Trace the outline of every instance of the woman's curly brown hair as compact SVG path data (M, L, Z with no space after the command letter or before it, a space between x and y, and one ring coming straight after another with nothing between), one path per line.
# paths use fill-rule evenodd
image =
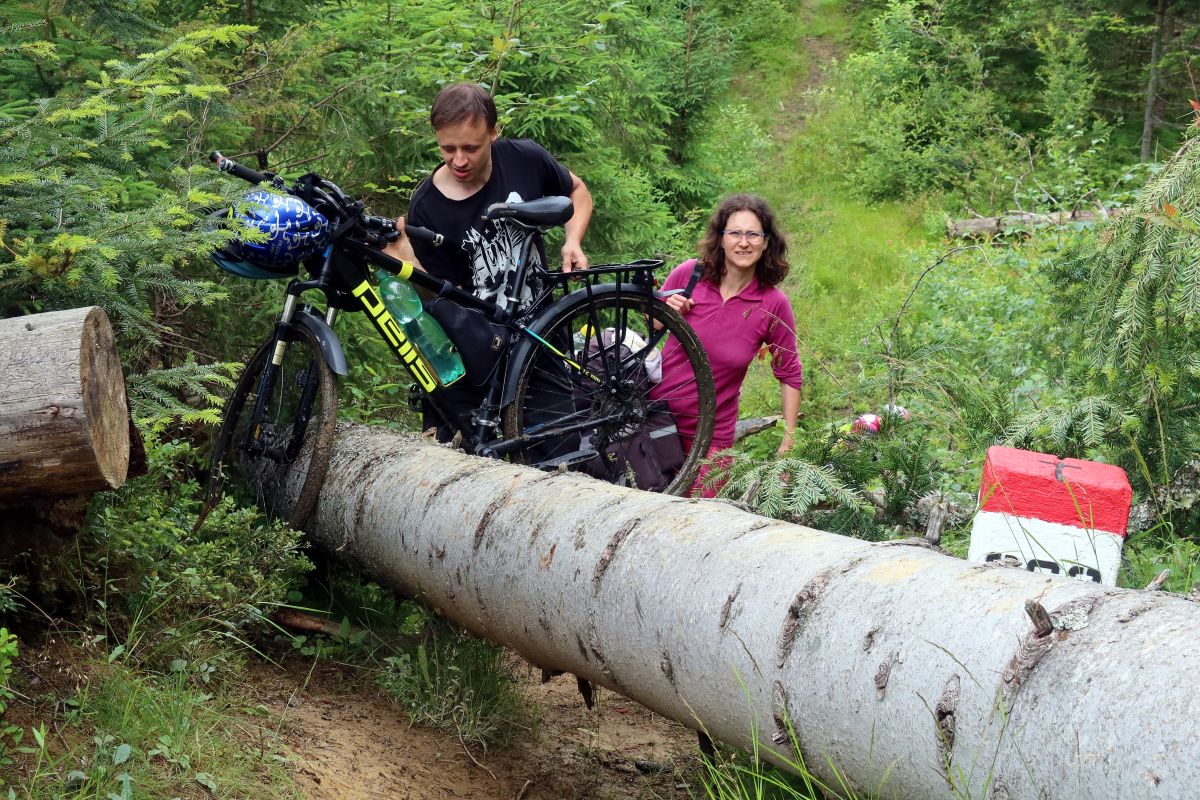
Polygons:
M722 245L723 232L730 217L741 210L754 213L761 222L766 237L766 247L756 266L756 276L762 287L776 286L783 281L791 268L786 257L787 245L786 240L776 225L775 216L764 199L752 194L736 194L723 199L713 213L709 220L705 237L698 245L699 255L704 266L702 276L718 287L725 273L725 260Z

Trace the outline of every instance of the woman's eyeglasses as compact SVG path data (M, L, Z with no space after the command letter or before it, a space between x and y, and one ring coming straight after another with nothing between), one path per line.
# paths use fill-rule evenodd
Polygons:
M744 239L752 245L756 245L765 240L766 236L763 232L757 231L747 231L726 229L722 231L723 235L732 240L737 240Z

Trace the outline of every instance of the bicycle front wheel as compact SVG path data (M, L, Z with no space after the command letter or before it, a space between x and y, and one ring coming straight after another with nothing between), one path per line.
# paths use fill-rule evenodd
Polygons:
M226 405L222 426L214 449L209 488L210 498L227 491L245 505L256 505L272 519L283 519L296 528L303 527L314 508L328 467L336 421L337 398L336 377L323 358L317 338L308 329L298 325L286 332L284 357L271 378L266 373L276 347L273 339L264 343L248 363Z
M614 482L679 495L686 494L694 483L711 442L715 415L715 391L709 363L698 337L681 316L666 304L643 293L611 293L584 298L564 309L538 330L546 345L537 346L520 369L515 396L504 412L504 432L507 439L527 439L537 442L517 452L517 459L549 470L565 463L569 468ZM652 482L626 466L611 470L606 463L637 441L640 447L662 434L677 432L682 446L682 464L661 481Z

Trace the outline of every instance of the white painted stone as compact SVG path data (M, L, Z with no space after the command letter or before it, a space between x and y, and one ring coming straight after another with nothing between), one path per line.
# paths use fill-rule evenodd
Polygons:
M967 559L974 562L998 561L1008 554L1015 557L1027 570L1115 585L1120 564L1123 538L1117 534L991 511L980 511L975 515Z

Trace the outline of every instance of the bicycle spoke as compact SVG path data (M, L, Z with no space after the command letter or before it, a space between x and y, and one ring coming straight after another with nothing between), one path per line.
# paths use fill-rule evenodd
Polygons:
M214 457L213 480L246 503L259 506L270 518L287 516L292 525L301 526L313 507L325 472L336 413L336 381L320 356L316 340L305 331L292 340L272 378L266 375L273 342L266 343L252 359L230 399Z

